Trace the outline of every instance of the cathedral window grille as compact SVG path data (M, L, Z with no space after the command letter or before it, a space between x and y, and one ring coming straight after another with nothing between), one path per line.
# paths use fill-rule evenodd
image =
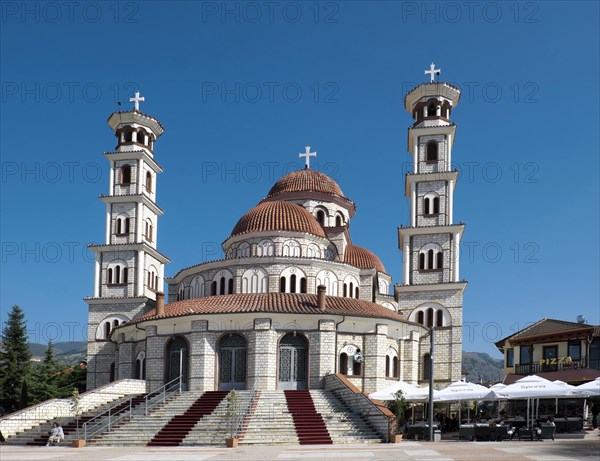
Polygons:
M429 141L426 146L426 162L429 163L436 163L438 160L438 143L434 141Z
M146 174L146 189L148 193L152 193L152 174L148 171Z
M126 164L127 165L123 165L120 169L120 183L123 185L127 185L131 184L132 170L130 165Z

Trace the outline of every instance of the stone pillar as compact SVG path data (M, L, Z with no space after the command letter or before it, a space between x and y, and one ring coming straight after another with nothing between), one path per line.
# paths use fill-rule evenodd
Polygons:
M385 371L385 360L387 349L387 344L388 324L376 324L376 334L370 334L365 336L365 349L363 352L364 358L363 369L364 379L363 392L369 394L386 386Z
M216 389L215 374L216 343L217 337L217 333L208 331L208 321L201 320L197 321L193 321L190 336L190 371L189 390L202 392Z
M277 345L278 334L272 329L270 318L254 319L254 329L253 333L249 339L247 357L248 369L247 384L250 390L256 385L257 389L264 390L275 390L277 387Z
M331 373L335 373L335 360L336 356L335 347L335 321L323 319L319 321L319 331L309 333L309 388L313 389L323 388L324 377Z
M405 340L403 349L404 353L401 359L401 367L404 378L403 380L411 384L418 384L419 374L419 342L420 336L417 331L411 331L408 339Z
M150 325L146 327L146 373L147 391L150 392L159 388L165 384L164 379L164 369L166 360L164 346L165 348L165 338L157 336L157 325Z

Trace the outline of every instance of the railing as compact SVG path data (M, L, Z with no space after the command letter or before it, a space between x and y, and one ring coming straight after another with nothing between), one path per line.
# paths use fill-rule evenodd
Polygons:
M232 438L237 438L242 429L244 421L257 397L258 397L257 388L256 383L252 390L252 395L250 399L246 403L243 408L241 408L238 414L238 418L235 425L235 430Z
M130 419L135 414L142 414L146 416L156 405L165 403L168 397L174 394L181 392L182 384L181 375L153 392L146 395L143 404L133 404L134 398L130 398L125 405L121 403L113 406L83 424L84 440L87 440L97 434L105 432L109 432L121 421L126 418Z
M527 364L515 364L515 374L533 374L547 372L569 370L587 368L587 356L583 356L578 359L573 359L568 362L565 358L548 359L538 362Z

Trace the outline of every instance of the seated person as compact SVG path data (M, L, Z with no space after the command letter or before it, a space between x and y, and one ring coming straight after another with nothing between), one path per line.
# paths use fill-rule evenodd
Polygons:
M49 432L49 437L46 446L59 444L58 443L65 438L64 433L64 432L62 428L58 423L59 422L54 422L50 431Z

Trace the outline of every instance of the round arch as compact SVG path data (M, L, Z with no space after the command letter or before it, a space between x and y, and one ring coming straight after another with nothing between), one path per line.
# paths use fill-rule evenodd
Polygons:
M294 332L286 334L280 338L278 346L278 389L285 390L295 390L306 389L308 386L308 379L309 369L308 365L309 347L309 342L307 337L300 333Z

